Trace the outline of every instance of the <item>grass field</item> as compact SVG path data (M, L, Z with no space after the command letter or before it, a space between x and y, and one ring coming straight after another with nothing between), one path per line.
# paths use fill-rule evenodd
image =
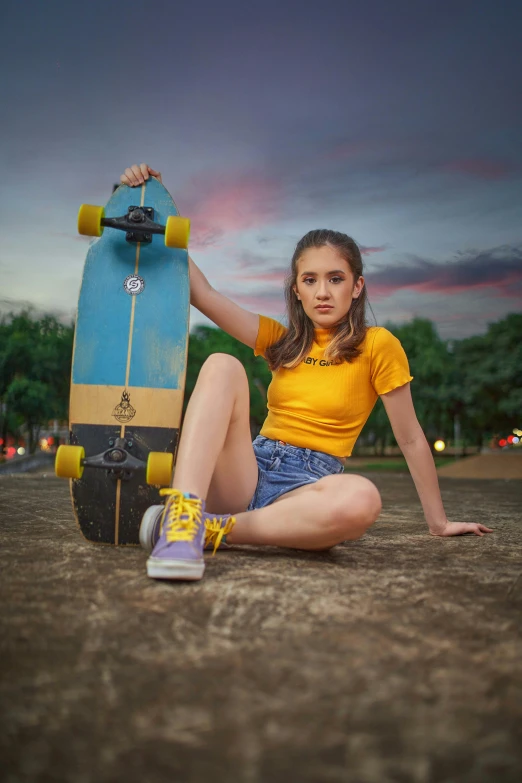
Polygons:
M409 472L408 466L405 459L400 457L384 458L351 458L347 461L345 472L377 471L396 472ZM456 460L452 457L434 457L436 468L452 463Z

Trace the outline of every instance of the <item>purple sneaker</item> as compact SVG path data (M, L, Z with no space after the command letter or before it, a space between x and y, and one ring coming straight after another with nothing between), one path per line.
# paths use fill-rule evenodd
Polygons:
M232 515L213 515L204 513L205 529L205 540L204 549L208 549L213 548L213 555L221 545L226 547L226 536L232 529L235 524L236 520ZM160 536L161 527L161 523L165 509L165 505L155 505L148 508L143 517L140 525L139 536L140 544L145 551L149 552L153 550Z
M203 556L205 529L203 517L203 500L193 495L185 495L176 489L161 489L160 494L169 496L160 516L159 535L147 563L147 572L149 577L164 579L198 580L202 578L205 567Z

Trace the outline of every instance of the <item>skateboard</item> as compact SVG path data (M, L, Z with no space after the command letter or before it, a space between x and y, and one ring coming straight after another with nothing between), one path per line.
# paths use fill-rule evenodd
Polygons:
M69 413L70 444L58 447L54 471L60 477L69 478L73 511L83 536L89 541L117 545L138 545L141 516L150 505L160 503L159 488L170 484L179 435L187 362L190 288L187 251L190 221L180 216L172 197L160 182L151 177L140 187L118 186L105 207L82 205L78 217L79 234L97 237L88 248L79 297L73 353Z

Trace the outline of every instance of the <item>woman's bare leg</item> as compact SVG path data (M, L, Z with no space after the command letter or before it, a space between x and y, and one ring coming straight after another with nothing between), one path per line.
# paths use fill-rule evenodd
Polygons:
M255 491L258 474L257 464L251 442L248 383L244 369L235 358L224 354L213 354L203 365L186 412L172 486L184 492L190 492L206 500L207 510L213 513L234 513L237 521L226 540L232 544L271 545L313 550L330 548L344 540L359 538L377 518L381 509L380 495L374 484L361 476L351 475L329 476L285 494L270 506L250 512L245 511Z
M202 366L185 415L172 485L177 489L207 500L207 509L214 513L228 513L246 509L255 491L258 474L258 470L251 439L249 410L250 406L248 382L244 368L238 360L231 356L217 353L210 356Z
M236 515L236 524L227 537L227 543L235 544L272 545L311 550L327 549L345 540L357 539L376 521L381 510L381 500L378 490L370 480L356 475L332 475L289 492L267 507Z

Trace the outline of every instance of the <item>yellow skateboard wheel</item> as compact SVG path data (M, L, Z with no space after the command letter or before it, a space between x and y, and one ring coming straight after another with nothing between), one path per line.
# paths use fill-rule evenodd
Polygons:
M69 478L78 479L82 477L84 469L82 463L85 456L85 451L82 446L60 445L57 451L55 461L55 475L62 478Z
M82 204L79 210L78 217L78 231L80 235L100 237L102 235L104 228L101 224L101 220L105 215L104 207L85 204Z
M183 249L187 249L189 240L190 228L190 219L178 216L168 216L165 229L165 245L168 247Z
M146 472L146 481L148 484L155 485L169 486L171 482L174 458L172 453L168 452L150 452L148 456Z

